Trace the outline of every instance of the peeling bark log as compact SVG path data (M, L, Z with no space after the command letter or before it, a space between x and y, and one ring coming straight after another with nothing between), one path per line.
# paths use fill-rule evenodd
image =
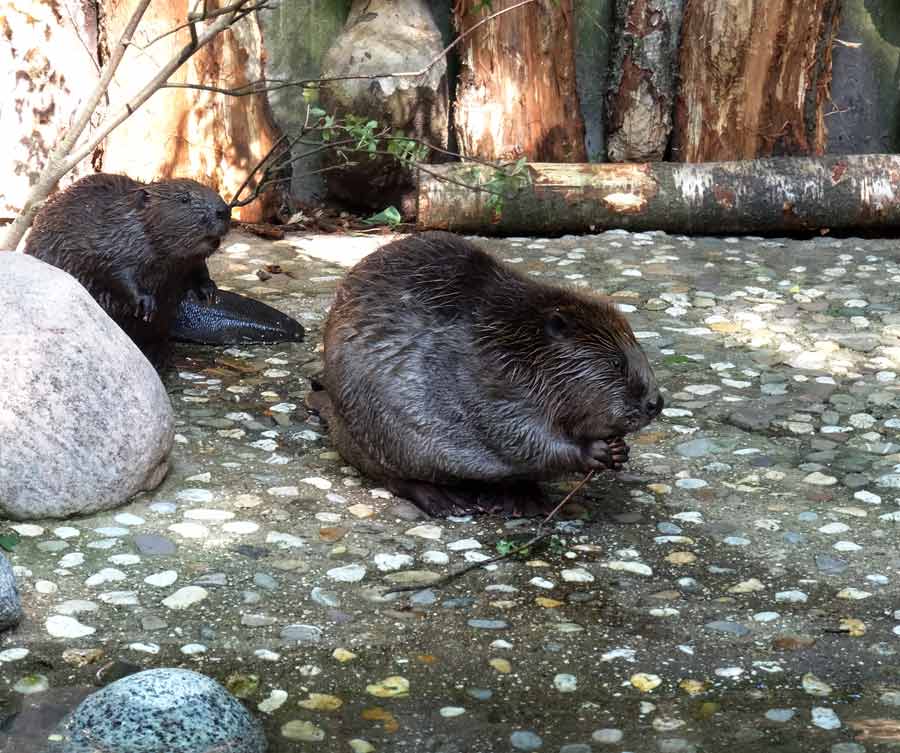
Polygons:
M529 159L562 162L583 162L587 159L584 141L584 125L578 102L575 74L573 0L537 0L500 16L480 26L460 43L461 64L455 107L455 130L461 154L488 159L510 159L525 156ZM487 15L516 4L514 0L494 0L488 10L482 0L458 0L455 10L456 27L462 35Z
M170 88L157 91L149 101L107 137L103 155L103 171L125 173L136 179L147 181L176 176L191 177L208 184L229 201L248 173L281 137L265 94L231 97L215 92ZM252 14L200 50L170 78L170 83L187 83L232 89L265 76L265 59L258 19ZM110 102L121 102L148 79L156 68L190 40L189 30L183 29L152 44L144 50L128 50L110 90ZM146 13L136 36L136 44L144 46L153 38L184 22L193 4L187 0L157 0ZM284 191L266 193L247 206L235 209L234 218L246 222L265 222L279 215ZM116 39L135 4L135 0L103 0L107 38ZM224 0L212 0L206 7L210 11L227 4Z
M616 162L658 161L664 158L671 130L675 97L675 73L683 0L617 0L614 25L616 44L612 57L610 90L607 97L607 139L609 159Z
M794 156L823 154L826 140L824 106L829 96L831 69L831 46L837 30L839 0L688 0L685 8L680 55L680 85L676 107L672 158L688 162L746 159L772 155Z
M900 227L900 155L859 155L816 158L770 158L751 161L692 164L669 163L593 164L564 165L535 163L528 165L530 181L513 196L505 199L497 222L487 201L489 194L465 186L485 185L494 172L489 168L458 163L428 167L432 172L455 183L421 172L419 178L417 225L422 229L445 229L463 233L545 235L592 232L618 227L635 231L662 230L672 233L755 233L808 234L823 230L895 230Z

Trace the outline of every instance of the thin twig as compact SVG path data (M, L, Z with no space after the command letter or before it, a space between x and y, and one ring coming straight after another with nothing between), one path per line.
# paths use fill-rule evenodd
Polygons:
M543 528L576 493L588 482L595 472L591 470L585 476L539 524L533 537L523 544L507 552L483 561L474 563L452 572L432 583L425 585L417 585L397 587L386 590L381 594L384 596L395 593L424 590L430 588L440 588L452 582L468 572L511 557L533 546L551 535L550 531L544 532Z
M280 137L266 153L249 172L234 194L231 201L230 206L236 206L235 202L238 198L244 189L255 175L276 151L288 138L287 133Z
M138 45L132 41L132 45L143 51L168 36L172 35L183 29L188 28L193 24L199 21L206 21L242 8L248 10L268 9L267 0L263 0L254 6L246 6L246 0L242 2L236 2L231 5L209 11L205 10L201 13L190 13L187 21L164 32L142 45Z

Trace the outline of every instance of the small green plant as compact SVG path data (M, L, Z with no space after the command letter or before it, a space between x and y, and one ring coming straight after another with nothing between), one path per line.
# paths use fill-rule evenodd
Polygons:
M370 225L387 225L393 229L403 221L400 212L393 206L389 206L384 210L365 219L363 222Z
M482 186L489 191L486 206L491 212L495 221L499 221L503 208L505 199L515 195L520 190L529 184L530 178L526 163L526 158L522 157L511 166L495 169L490 179Z

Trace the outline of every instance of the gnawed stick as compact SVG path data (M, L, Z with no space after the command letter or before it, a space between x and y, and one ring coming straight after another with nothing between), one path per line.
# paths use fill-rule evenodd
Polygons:
M381 595L386 596L393 593L397 593L424 590L428 588L442 588L468 572L508 558L525 550L551 535L551 532L543 532L544 526L553 519L559 511L590 479L595 474L593 470L588 472L585 476L539 524L533 537L523 544L505 553L480 562L473 563L461 569L454 571L430 584L405 586L388 589Z

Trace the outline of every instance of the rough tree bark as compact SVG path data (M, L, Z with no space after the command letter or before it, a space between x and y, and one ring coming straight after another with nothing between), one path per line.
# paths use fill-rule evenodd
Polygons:
M673 233L758 233L807 234L823 230L871 229L881 231L900 229L900 155L858 155L815 158L767 158L749 161L691 164L666 162L618 164L528 164L529 182L514 195L505 199L497 222L486 193L468 187L487 184L494 172L490 167L458 163L428 167L432 174L419 172L418 224L421 229L445 229L463 233L545 235L601 231L612 227L640 231L658 229Z
M251 170L280 137L265 94L231 97L215 92L169 87L156 93L143 107L107 137L103 155L103 170L123 173L142 181L177 176L193 177L215 188L228 201ZM258 19L252 14L202 48L169 79L170 83L235 88L264 76L265 59ZM110 90L110 100L116 103L128 95L135 85L190 40L189 30L183 29L143 49L128 50ZM140 46L184 22L195 3L186 0L155 0L145 15L135 40ZM234 211L234 218L249 222L262 222L278 214L283 197L276 191ZM106 37L116 39L138 0L103 0ZM224 0L214 0L207 5L209 12L226 4Z
M572 0L536 0L484 24L463 40L459 48L461 61L455 108L455 130L461 154L488 159L506 159L524 156L531 160L566 162L586 161L583 120L579 108L576 88ZM458 31L463 34L486 15L511 6L521 0L494 0L488 9L482 0L456 0L455 19Z
M610 162L663 160L671 131L675 96L675 77L679 34L682 11L682 0L617 0L615 8L615 44L612 56L610 89L607 96L607 146Z
M832 44L837 28L839 0L687 0L683 19L680 58L680 85L676 107L672 157L687 162L742 159L773 155L816 155L824 153L826 134L823 107L829 95Z
M427 0L355 0L344 28L327 52L322 63L322 74L325 79L349 76L371 76L381 73L402 73L427 69L423 75L335 80L322 87L321 98L322 107L337 118L351 115L376 120L380 126L417 138L444 149L448 146L449 110L448 85L442 39ZM392 158L365 158L355 158L353 166L325 173L326 185L333 196L353 206L371 209L401 202L399 198L413 187L413 176ZM327 162L332 165L341 164L335 156Z

